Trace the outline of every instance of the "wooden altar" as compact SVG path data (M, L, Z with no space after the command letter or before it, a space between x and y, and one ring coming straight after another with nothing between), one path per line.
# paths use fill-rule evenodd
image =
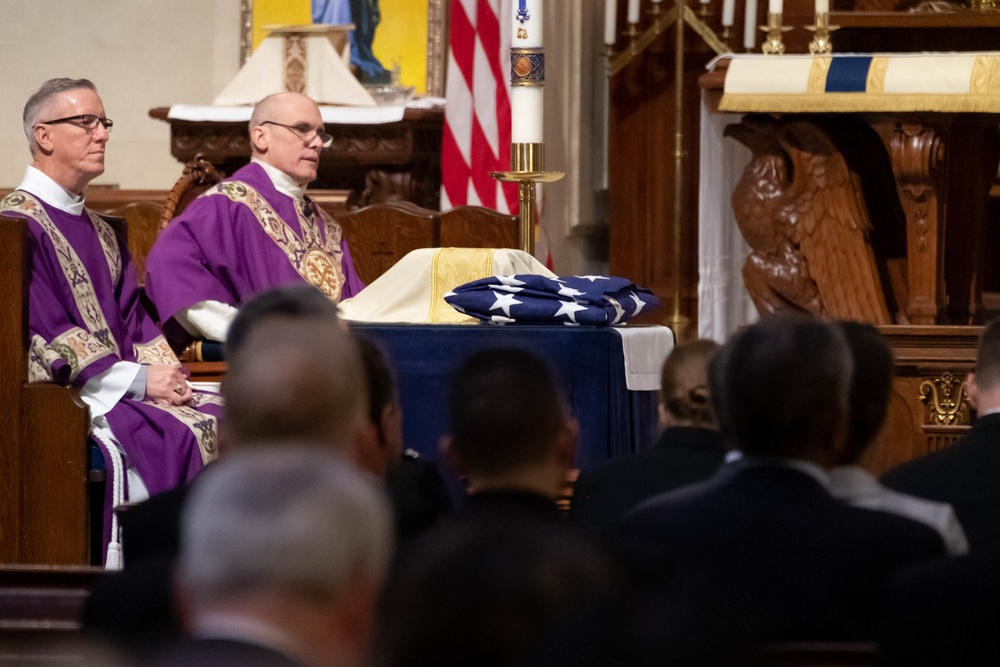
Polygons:
M438 210L441 179L441 145L444 115L443 109L417 109L407 108L402 121L379 124L328 124L326 130L335 137L332 146L321 153L318 178L309 186L314 189L350 190L352 194L349 204L360 206L389 201L411 201L425 208ZM226 175L231 174L250 160L250 146L246 122L191 121L168 118L169 108L150 109L149 116L170 123L170 153L183 164L201 154Z

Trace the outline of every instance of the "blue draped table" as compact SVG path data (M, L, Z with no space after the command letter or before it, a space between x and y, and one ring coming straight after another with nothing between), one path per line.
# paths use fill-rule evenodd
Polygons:
M580 423L580 439L576 465L585 468L653 445L657 434L657 391L630 391L626 386L624 353L621 337L611 329L594 327L450 325L391 325L353 324L350 329L374 341L388 355L396 371L403 413L404 446L417 451L424 458L437 461L439 439L448 429L446 394L449 378L459 364L472 353L486 347L513 346L529 349L547 360L558 375L573 414Z

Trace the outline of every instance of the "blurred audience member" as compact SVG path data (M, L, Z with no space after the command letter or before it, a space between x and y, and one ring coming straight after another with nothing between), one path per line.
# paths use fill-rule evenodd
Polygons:
M208 471L193 488L182 518L182 542L177 581L184 621L190 637L161 658L159 665L299 665L345 667L366 664L379 592L392 553L391 514L382 492L351 465L327 451L309 445L298 449L287 442L271 447L259 447L232 455Z
M863 455L880 431L884 422L891 393L894 368L891 351L880 333L872 325L846 321L838 323L851 349L855 370L851 384L849 430L847 447L843 451L840 464L829 471L832 494L854 506L893 513L924 523L939 532L950 555L958 555L968 552L968 543L963 529L950 505L923 499L888 489L860 465Z
M727 447L718 431L709 393L708 364L720 345L711 340L699 340L681 344L674 348L663 364L659 407L660 423L664 430L654 448L581 472L576 484L571 505L570 519L582 524L597 527L607 527L620 520L631 510L643 501L660 493L710 478L723 463Z
M825 469L840 461L846 444L850 381L853 364L844 336L836 326L802 318L770 318L741 331L723 348L722 389L723 422L744 458L723 466L711 480L657 497L639 506L624 521L623 534L638 547L658 550L673 568L672 586L663 593L664 621L683 642L668 648L716 663L727 651L738 653L769 642L813 639L840 640L872 638L876 631L884 588L892 574L908 564L943 555L942 540L933 530L909 519L848 506L831 497Z

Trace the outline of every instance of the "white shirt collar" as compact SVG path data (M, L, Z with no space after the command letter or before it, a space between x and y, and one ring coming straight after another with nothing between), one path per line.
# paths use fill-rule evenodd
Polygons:
M282 171L271 165L255 157L250 160L261 166L269 177L276 190L293 198L299 200L304 199L305 188L296 183L292 178Z
M84 208L84 200L83 196L74 195L66 190L45 173L29 164L25 175L20 185L16 189L29 192L51 206L73 215L82 215Z
M830 481L827 471L815 463L801 459L783 457L745 456L737 450L728 453L725 460L727 464L756 465L784 467L794 469L804 473L813 478L827 490L830 491Z
M855 498L874 494L880 491L881 487L876 478L861 466L851 465L843 465L831 468L828 472L832 495L839 498Z

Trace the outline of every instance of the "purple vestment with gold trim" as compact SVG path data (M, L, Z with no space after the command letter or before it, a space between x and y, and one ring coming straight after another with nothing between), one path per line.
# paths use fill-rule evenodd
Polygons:
M203 301L211 300L237 307L259 293L281 285L307 283L314 284L335 301L356 295L364 286L354 268L348 248L338 225L307 199L304 204L277 190L263 168L252 162L198 198L161 233L147 259L146 291L155 306L168 337L176 344L184 344L191 338L172 318L178 313ZM324 264L318 267L316 260L322 259ZM303 219L309 227L303 230Z
M29 289L30 381L53 381L82 388L88 381L120 361L154 364L179 364L156 325L140 302L134 267L125 244L106 222L87 212L76 216L51 206L38 198L16 191L3 200L4 214L28 219L31 271ZM167 490L192 479L217 452L217 418L221 411L221 399L215 394L196 392L190 406L170 406L123 397L103 416L151 495Z

